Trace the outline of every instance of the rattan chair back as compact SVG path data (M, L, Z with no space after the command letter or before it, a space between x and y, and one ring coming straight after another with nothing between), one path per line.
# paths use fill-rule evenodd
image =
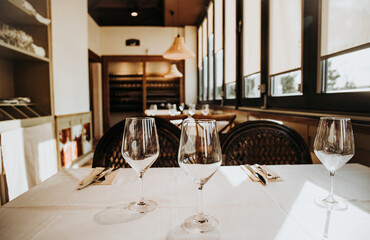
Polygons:
M271 121L249 121L237 125L230 130L221 140L222 150L224 157L223 165L232 165L253 164L257 163L262 165L265 164L269 165L286 164L307 164L312 163L310 152L306 143L300 135L293 129L285 125Z

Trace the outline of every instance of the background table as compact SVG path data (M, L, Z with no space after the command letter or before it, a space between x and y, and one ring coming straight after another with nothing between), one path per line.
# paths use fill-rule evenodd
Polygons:
M346 200L349 208L345 211L328 211L315 205L312 199L326 197L329 185L329 172L321 165L289 165L271 166L272 169L281 175L284 181L274 183L264 186L257 182L252 182L239 166L221 167L218 171L204 187L204 212L215 216L219 221L218 231L202 234L193 234L185 232L181 227L184 219L197 211L197 188L180 168L155 168L149 169L144 179L144 194L146 198L154 200L159 204L155 211L145 214L138 214L124 210L122 206L138 198L139 188L137 174L131 169L121 169L112 185L91 186L77 192L76 188L80 180L90 173L91 169L65 169L7 204L0 208L0 239L260 239L321 239L326 231L330 239L369 239L370 233L369 225L370 221L370 169L357 164L348 164L336 174L334 187L337 198Z

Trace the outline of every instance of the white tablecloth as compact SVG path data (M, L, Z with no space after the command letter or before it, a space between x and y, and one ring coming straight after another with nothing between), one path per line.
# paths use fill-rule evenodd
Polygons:
M269 166L283 178L284 182L277 182L264 186L257 182L252 182L239 166L221 167L218 171L204 187L204 212L217 218L220 222L217 231L204 234L188 233L181 228L184 219L197 211L197 188L180 168L150 168L144 178L144 196L159 203L155 211L145 214L133 213L123 209L124 205L138 198L139 189L137 174L131 169L121 169L112 185L90 186L80 191L76 190L78 184L92 169L66 169L62 171L0 208L0 239L178 239L275 239L288 240L321 239L325 233L332 239L370 239L370 169L358 164L348 164L336 173L334 187L337 198L345 200L348 204L348 209L344 211L328 211L315 205L312 199L326 197L329 184L329 174L322 165Z

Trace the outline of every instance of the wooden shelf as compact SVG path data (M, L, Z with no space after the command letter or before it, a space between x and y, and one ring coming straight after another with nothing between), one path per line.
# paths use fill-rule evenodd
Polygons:
M179 77L165 78L167 77L159 77L147 76L146 78L147 82L156 81L164 82L169 81L174 81L179 80Z
M2 39L0 39L0 73L2 84L0 91L0 98L5 99L10 99L20 97L26 97L33 101L29 104L1 104L0 109L2 117L0 115L0 121L6 121L12 119L30 119L53 115L53 111L51 93L52 80L51 79L51 61L48 56L50 56L50 20L43 17L49 17L50 8L49 10L49 0L27 0L35 10L29 10L22 6L22 1L14 0L0 0L0 28L4 24L9 25L9 28L19 31L23 31L28 35L32 37L34 43L39 46L44 48L47 56L40 56L32 52L7 43ZM36 15L41 19L47 20L47 23L43 23L37 20Z
M21 60L39 62L49 62L49 59L45 57L39 56L33 53L4 42L0 39L0 54L1 58L12 60Z
M103 97L104 95L103 106L107 110L104 114L103 121L105 130L109 129L110 125L110 112L120 112L129 111L142 112L152 104L158 104L165 103L178 104L184 101L184 82L183 77L177 77L167 78L163 76L170 68L173 61L165 59L161 56L152 56L146 55L144 56L103 56L103 70ZM184 61L176 61L180 72L184 72ZM116 102L124 99L131 99L125 104L118 103ZM140 104L132 98L128 98L128 96L135 97L136 99L140 98ZM142 83L135 87L129 85L134 84Z
M29 11L23 7L16 4L11 1L6 0L2 0L1 2L0 0L0 13L1 19L6 19L7 22L11 22L13 24L26 25L47 26L48 24L43 23L37 20L37 18ZM46 17L44 16L40 15L43 17Z

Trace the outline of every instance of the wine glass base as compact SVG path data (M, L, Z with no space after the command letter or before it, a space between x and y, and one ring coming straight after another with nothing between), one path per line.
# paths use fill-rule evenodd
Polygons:
M207 232L214 230L215 230L218 224L218 220L217 219L213 217L208 215L204 215L202 219L199 219L197 214L192 216L187 218L183 224L183 227L188 231L192 232L196 232L200 233Z
M142 202L132 202L127 205L127 208L128 210L140 213L145 213L150 212L156 209L157 207L157 203L151 200L146 200Z
M318 206L326 209L333 210L346 210L347 208L347 204L345 202L336 200L332 201L333 202L326 200L328 199L314 199L314 203Z

